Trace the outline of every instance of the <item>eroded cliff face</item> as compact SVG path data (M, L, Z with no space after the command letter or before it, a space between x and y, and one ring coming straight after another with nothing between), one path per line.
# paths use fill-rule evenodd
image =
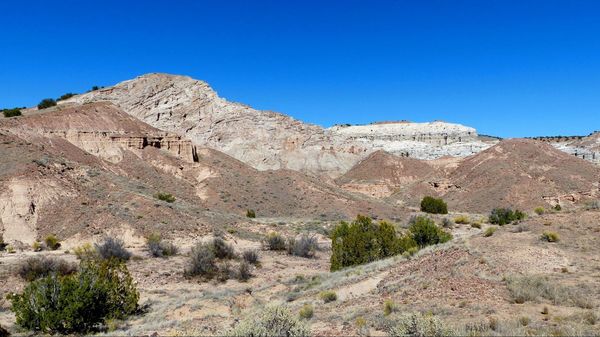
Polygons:
M177 134L191 140L195 144L212 148L226 153L260 170L287 168L308 173L337 177L374 151L381 150L422 159L432 159L448 155L455 156L466 156L491 146L478 140L475 129L447 123L395 123L376 125L324 128L299 121L285 115L269 111L260 111L241 104L229 102L218 96L207 83L187 77L163 74L147 74L111 87L76 96L59 104L83 104L102 101L112 102L129 114L159 129Z
M187 162L194 162L198 160L195 146L187 139L175 134L170 134L143 124L124 113L110 103L96 103L79 106L63 107L55 110L29 116L15 120L7 120L0 124L0 128L15 135L27 138L32 137L60 137L89 153L114 163L120 162L123 158L123 150L135 151L150 147L159 148Z

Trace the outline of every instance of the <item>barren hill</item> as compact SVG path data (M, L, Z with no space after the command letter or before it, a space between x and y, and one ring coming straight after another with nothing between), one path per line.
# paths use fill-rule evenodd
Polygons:
M213 149L198 148L185 139L156 129L126 114L112 104L104 102L51 110L29 116L0 120L0 129L3 139L0 149L5 167L0 180L0 217L5 239L31 242L40 233L54 232L64 237L80 234L96 234L119 228L137 232L160 231L171 232L181 230L204 233L244 216L246 209L254 209L259 216L275 216L338 218L352 217L358 213L391 216L399 212L381 201L346 192L334 185L290 170L260 171ZM159 193L172 193L178 199L172 205L154 198Z
M586 161L575 157L558 150L546 143L531 140L514 139L503 141L491 148L471 157L464 159L458 167L450 174L449 180L457 186L449 190L444 196L453 207L457 209L486 212L495 207L504 206L515 206L530 210L538 206L553 205L559 202L571 202L599 195L600 168Z
M163 74L148 74L118 84L114 86L79 95L59 103L65 105L104 101L112 102L129 114L161 130L172 132L191 140L195 144L219 150L260 170L285 168L313 174L322 174L332 177L341 175L370 153L379 149L418 158L429 159L447 155L466 156L486 148L491 144L480 141L475 130L461 125L440 122L428 123L407 123L403 122L357 126L339 126L327 129L301 122L283 114L267 111L260 111L241 104L229 102L221 97L206 83L189 77Z

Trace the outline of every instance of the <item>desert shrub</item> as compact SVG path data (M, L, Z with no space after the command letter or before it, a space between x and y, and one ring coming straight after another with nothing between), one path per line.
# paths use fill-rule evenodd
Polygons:
M534 209L534 211L537 215L541 215L545 213L545 209L542 207L538 207Z
M188 266L185 271L185 276L201 276L210 279L216 275L218 271L215 254L211 244L205 243L199 243L194 247L192 248Z
M553 207L555 211L561 211L562 209L561 205L559 204L558 204Z
M454 222L458 224L468 224L470 223L470 219L466 216L465 215L461 215L456 217L455 216Z
M61 247L60 241L54 234L50 234L44 238L44 243L47 249L52 250L56 250Z
M158 192L160 193L155 194L155 198L160 199L158 200L164 201L168 203L171 203L175 202L176 198L171 194L170 193L166 193Z
M383 311L385 316L387 316L397 311L398 309L396 305L392 300L388 299L384 302L384 307Z
M485 231L483 235L485 237L489 237L493 235L497 229L497 227L488 227Z
M600 200L592 200L594 201L589 201L585 203L585 207L583 207L587 210L596 210L600 209Z
M20 109L16 108L12 109L3 109L2 112L4 116L4 117L8 118L12 117L21 116L22 114Z
M272 250L276 251L281 250L285 250L286 248L286 243L284 238L279 233L275 232L270 232L267 236L264 242L265 245L268 250Z
M442 243L446 242L452 239L452 235L450 233L446 232L437 226L434 221L429 218L422 216L417 217L412 225L410 225L409 230L415 243L420 247L424 247L430 245Z
M6 252L10 254L12 254L16 253L16 250L14 246L9 244L9 245L6 246Z
M448 336L453 334L451 330L445 327L443 323L436 317L430 314L425 315L418 313L411 314L406 314L399 317L394 323L390 329L389 334L391 336L409 336L420 337L431 336L435 337Z
M243 260L251 264L258 265L259 263L259 256L257 251L255 250L247 250L242 253Z
M38 109L40 110L48 108L54 106L56 106L56 102L54 99L50 98L45 98L47 99L43 99L37 106Z
M82 260L79 272L68 276L51 275L34 281L28 284L22 293L10 295L11 309L15 314L17 324L23 328L50 334L59 333L63 334L86 333L97 330L100 325L108 319L122 319L136 312L138 308L139 294L125 265L117 260L104 261L94 260Z
M314 314L314 310L312 305L307 303L308 304L303 305L299 312L299 317L303 319L308 320L312 318Z
M232 245L226 243L222 238L218 237L215 237L211 242L211 244L215 257L221 259L234 259L235 257L235 253L234 249Z
M523 326L528 326L530 324L531 320L528 316L523 316L519 317L519 324Z
M291 255L308 258L314 257L318 247L317 240L316 236L305 233L301 235L299 239L290 238L288 241L288 253Z
M324 301L322 302L327 303L332 302L337 300L337 295L334 291L330 291L329 290L325 291L322 291L319 295L319 297Z
M343 221L333 230L331 236L332 240L331 271L335 271L345 267L362 264L402 253L408 249L417 245L411 235L404 235L399 237L396 233L395 228L390 224L383 221L378 224L374 223L369 217L359 215L353 222L349 224Z
M241 322L231 330L224 335L238 337L257 336L280 336L293 337L310 336L310 329L302 322L297 318L286 308L282 306L273 306L265 308L258 316L251 316Z
M525 219L526 215L522 212L518 210L514 211L514 213L511 209L503 208L497 208L493 209L489 217L489 222L492 224L497 224L501 226L512 223L514 221L521 220Z
M31 281L51 275L61 275L59 276L69 275L77 271L77 266L62 259L54 257L37 256L35 257L31 257L27 259L19 266L18 275L26 281Z
M32 243L32 250L35 252L39 252L43 250L43 246L42 243L37 240Z
M81 245L74 248L73 251L77 258L81 260L88 259L92 259L98 257L98 251L89 243L85 243Z
M131 255L129 251L124 248L124 242L120 239L112 237L106 237L103 242L99 244L95 244L95 247L98 254L102 259L115 259L123 261L126 261L130 259Z
M541 239L548 242L554 243L559 241L559 236L557 233L553 232L543 232L542 236L541 234Z
M522 275L520 276L510 276L506 278L506 283L512 299L516 303L523 303L529 301L537 301L541 299L545 299L550 301L555 305L567 305L571 304L578 307L587 309L592 308L596 305L593 299L588 296L589 290L572 287L563 286L559 285L545 277L533 275Z
M244 282L250 279L252 275L251 272L251 268L249 263L245 261L243 261L239 264L236 276L236 277L239 281Z
M251 218L256 218L256 214L254 210L250 209L249 208L246 212L246 217Z
M0 234L0 251L4 251L8 245L8 244L4 242L4 239L2 234Z
M76 95L77 94L71 93L66 93L62 95L55 101L60 101L68 99Z
M421 211L428 213L437 214L448 214L447 204L440 198L434 198L430 196L427 196L422 199L420 206Z
M177 246L172 243L162 240L160 234L154 233L147 237L146 241L148 250L149 250L152 256L157 257L164 257L173 256L177 254L179 250Z
M448 218L444 218L442 221L442 227L449 229L452 229L454 225L453 221Z
M471 227L473 228L480 229L482 228L482 224L478 222L473 222L472 224L471 222Z

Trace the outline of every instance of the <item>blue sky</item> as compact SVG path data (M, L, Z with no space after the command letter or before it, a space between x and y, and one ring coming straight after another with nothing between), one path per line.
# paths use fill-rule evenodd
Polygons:
M0 2L2 25L0 32L0 107L29 106L46 97L56 97L66 92L82 92L94 85L109 85L149 72L183 74L207 81L223 97L259 108L282 112L305 121L327 126L337 123L367 123L380 120L451 121L476 127L480 133L511 137L521 136L587 134L600 127L600 1L512 1L508 0L440 1L220 1L44 1L8 0Z

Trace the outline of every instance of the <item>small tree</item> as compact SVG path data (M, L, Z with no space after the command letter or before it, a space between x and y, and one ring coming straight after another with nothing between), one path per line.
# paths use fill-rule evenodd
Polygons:
M447 204L441 199L434 198L430 196L427 196L422 199L420 208L423 212L435 214L448 214Z
M8 118L12 117L21 116L22 114L20 109L16 108L12 109L3 109L2 112L4 116L4 117Z
M424 216L420 216L415 219L413 224L409 228L409 230L412 235L413 240L416 242L419 247L424 247L430 245L447 242L452 239L452 235L446 232L437 226L434 221Z
M50 98L45 98L47 99L43 99L37 106L38 109L40 110L48 108L54 106L56 106L56 102L54 99Z

